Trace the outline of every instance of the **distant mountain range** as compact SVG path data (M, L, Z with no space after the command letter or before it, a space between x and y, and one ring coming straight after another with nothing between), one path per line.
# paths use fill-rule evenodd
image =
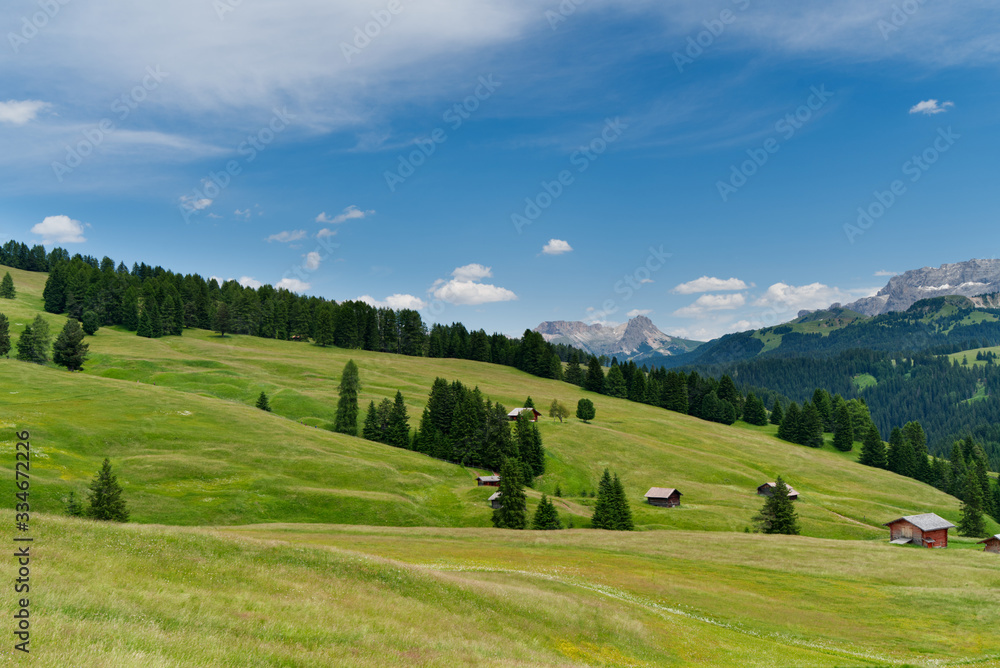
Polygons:
M881 315L885 313L905 311L918 301L931 297L954 295L970 297L1000 292L1000 259L974 259L969 261L907 271L890 279L887 285L874 296L861 299L842 307L869 316ZM994 305L995 301L988 303L984 300L979 300L978 306ZM841 306L834 303L833 308Z
M552 321L540 323L535 329L547 342L568 344L598 356L603 355L638 361L650 356L671 356L687 353L697 348L702 343L668 335L659 330L650 319L644 316L637 316L626 323L611 327L598 324L590 325L577 321Z

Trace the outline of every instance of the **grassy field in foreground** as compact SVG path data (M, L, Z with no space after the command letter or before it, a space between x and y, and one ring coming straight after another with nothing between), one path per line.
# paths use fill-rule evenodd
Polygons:
M582 530L554 532L273 525L220 530L102 523L43 515L34 517L31 607L33 665L49 667L326 666L752 666L998 665L1000 613L994 603L1000 586L995 556L963 550L931 552L863 542L695 532L643 532L624 535ZM0 655L14 661L9 645Z
M774 427L723 426L640 404L587 393L569 384L536 378L507 367L467 361L416 358L238 336L221 338L204 330L187 330L183 336L151 340L105 327L88 340L93 357L82 374L0 359L0 420L11 433L0 438L0 452L13 452L12 427L31 430L39 455L35 462L39 511L59 512L59 499L73 489L80 493L104 456L113 458L138 521L171 524L234 524L272 521L391 525L488 526L488 490L474 487L475 471L322 429L333 420L339 375L348 358L356 360L362 372L362 405L403 391L415 425L434 377L459 379L510 407L521 405L528 394L544 409L555 397L572 407L581 396L590 396L598 408L595 422L541 420L540 426L548 453L547 473L537 481L538 492L563 491L559 511L577 527L587 526L599 475L608 466L623 478L639 527L653 529L743 531L761 505L755 487L781 473L803 496L798 506L806 535L835 538L882 539L882 523L901 515L932 511L957 522L958 501L916 481L854 464L853 455L802 447L774 439ZM14 271L19 300L0 306L10 313L14 334L41 309L41 275ZM650 486L677 487L684 493L682 508L667 510L645 506L642 496ZM251 407L261 389L271 394L275 414L266 414ZM47 315L56 332L65 318Z

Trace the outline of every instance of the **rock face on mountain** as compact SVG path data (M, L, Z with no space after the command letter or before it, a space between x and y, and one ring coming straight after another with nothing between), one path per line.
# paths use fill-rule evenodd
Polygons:
M887 285L874 296L861 299L843 307L870 316L879 315L883 313L905 311L914 303L925 298L952 295L971 297L984 294L1000 292L1000 260L990 259L978 259L954 264L946 264L936 268L929 267L908 271L890 279Z
M659 330L650 319L644 316L637 316L626 323L612 327L607 327L600 324L588 325L582 322L558 321L544 322L534 329L548 342L568 344L596 355L618 356L623 359L638 358L646 354L655 353L666 355L674 355L690 351L697 347L700 343L670 336Z

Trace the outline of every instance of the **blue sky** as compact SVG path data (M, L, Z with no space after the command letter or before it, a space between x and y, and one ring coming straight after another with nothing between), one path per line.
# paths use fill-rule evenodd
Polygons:
M11 0L0 9L0 236L245 282L278 283L304 293L422 309L426 319L515 334L550 319L620 322L643 312L666 332L699 339L788 320L801 310L872 294L893 272L996 254L1000 12L987 2L840 0L806 3L729 0L717 2L567 0L458 3L453 1L183 0L167 3L115 0Z

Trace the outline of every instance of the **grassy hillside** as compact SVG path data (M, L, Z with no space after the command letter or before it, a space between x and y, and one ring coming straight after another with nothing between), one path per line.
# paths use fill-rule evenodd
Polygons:
M761 505L755 487L782 474L802 495L798 506L805 535L835 538L882 538L882 523L904 514L933 511L955 522L958 518L958 501L923 484L853 463L851 455L793 445L773 439L774 427L724 426L635 403L587 393L565 383L535 378L510 368L468 361L413 358L238 336L221 338L203 330L187 330L183 336L149 340L124 331L101 329L89 342L93 357L83 374L11 361L0 362L0 384L8 389L2 420L31 432L44 457L35 462L41 511L59 512L59 500L72 488L80 495L104 456L111 457L121 474L137 521L173 524L228 524L273 521L395 525L488 526L490 489L475 488L476 471L322 429L333 420L340 371L348 359L355 359L362 372L362 405L403 391L415 424L435 376L462 380L512 408L530 395L543 410L554 397L571 406L584 394L595 402L598 418L591 424L543 419L540 425L548 453L548 473L538 480L532 502L543 492L563 491L559 509L578 527L588 523L598 479L606 466L622 476L639 528L743 531ZM16 276L21 297L11 310L12 322L27 322L40 308L40 275ZM682 508L669 510L644 505L643 494L651 486L677 487L684 493ZM271 396L275 414L266 414L251 407L262 388ZM48 315L56 332L64 318Z
M50 516L35 517L32 664L40 666L445 666L756 666L997 665L1000 641L994 632L1000 619L995 600L999 585L995 556L964 550L930 552L865 542L728 534L723 542L701 532L648 532L623 535L581 530L543 533L466 529L419 529L273 525L224 531L137 525L110 525Z

